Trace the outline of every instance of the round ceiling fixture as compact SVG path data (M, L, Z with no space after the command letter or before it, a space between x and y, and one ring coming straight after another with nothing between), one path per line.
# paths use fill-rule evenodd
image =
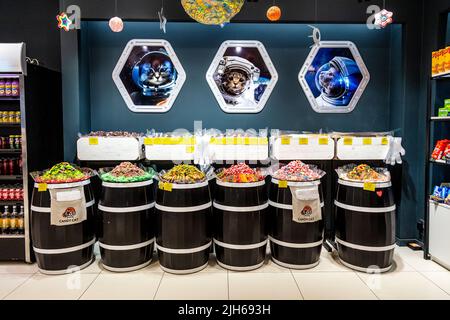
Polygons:
M122 20L120 17L114 16L116 17L112 17L109 21L109 26L113 32L121 32L123 29L124 25Z

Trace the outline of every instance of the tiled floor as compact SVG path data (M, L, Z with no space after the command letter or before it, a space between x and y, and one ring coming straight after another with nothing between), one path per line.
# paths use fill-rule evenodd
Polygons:
M141 299L145 300L160 299L249 299L253 300L270 299L336 299L345 300L368 299L450 299L450 272L432 261L424 260L421 252L415 252L405 247L398 247L395 254L395 267L387 274L367 274L350 270L340 264L336 257L336 253L331 254L323 250L320 264L314 269L300 271L281 268L268 259L262 268L249 272L233 272L222 269L212 260L207 268L198 273L189 275L174 275L163 272L156 261L146 268L134 272L119 274L104 270L97 259L94 264L78 273L56 276L47 276L40 273L35 265L29 265L21 263L0 263L0 299L126 299Z

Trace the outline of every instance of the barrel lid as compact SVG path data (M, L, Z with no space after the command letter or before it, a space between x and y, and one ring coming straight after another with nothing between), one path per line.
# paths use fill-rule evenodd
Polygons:
M86 180L69 183L50 184L45 184L47 185L47 189L57 189L70 188L82 186L90 184L90 179L86 179ZM35 183L33 187L38 188L40 183Z

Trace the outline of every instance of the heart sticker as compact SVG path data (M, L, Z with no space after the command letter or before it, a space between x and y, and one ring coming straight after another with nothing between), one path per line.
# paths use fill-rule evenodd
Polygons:
M380 190L375 193L379 196L377 197L382 197L383 193L383 191L381 190Z

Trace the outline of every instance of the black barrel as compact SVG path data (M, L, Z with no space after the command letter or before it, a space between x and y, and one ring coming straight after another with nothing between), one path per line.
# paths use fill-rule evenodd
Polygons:
M208 181L192 184L167 184L160 182L156 198L156 219L157 223L156 242L160 265L163 270L171 273L180 274L184 274L196 272L201 270L207 266L211 247L211 210L212 204Z
M236 271L246 271L258 268L263 265L265 258L267 242L266 219L268 208L268 201L267 190L265 181L246 183L233 183L216 180L215 198L213 203L214 237L214 247L218 264L224 268Z
M310 188L317 186L319 190L321 211L324 218L323 209L324 208L322 187L320 180L309 182L287 182L287 187L281 188L279 186L280 181L272 177L270 186L269 197L270 227L270 231L269 235L272 259L276 263L284 267L295 269L305 269L312 268L318 265L323 241L323 234L324 224L323 219L315 222L307 223L298 223L293 221L292 202L292 195L289 186Z
M98 207L99 211L100 224L99 237L99 244L103 267L109 271L121 272L133 271L145 267L151 263L154 246L155 234L154 195L153 180L129 183L122 183L102 182L102 192Z
M335 200L336 214L336 241L338 245L338 251L341 262L348 267L361 272L371 271L386 272L391 268L392 264L395 245L395 215L396 209L391 182L376 183L370 187L362 182L354 182L338 179L337 199Z
M31 233L33 248L36 258L39 270L43 273L48 274L64 274L74 270L82 269L88 266L94 261L93 250L94 244L96 240L95 235L95 222L94 209L95 201L89 179L81 182L54 184L48 184L46 189L62 189L83 186L86 201L87 219L83 222L66 226L56 226L50 224L51 208L51 200L49 191L38 191L38 183L35 183L32 196L31 215Z

